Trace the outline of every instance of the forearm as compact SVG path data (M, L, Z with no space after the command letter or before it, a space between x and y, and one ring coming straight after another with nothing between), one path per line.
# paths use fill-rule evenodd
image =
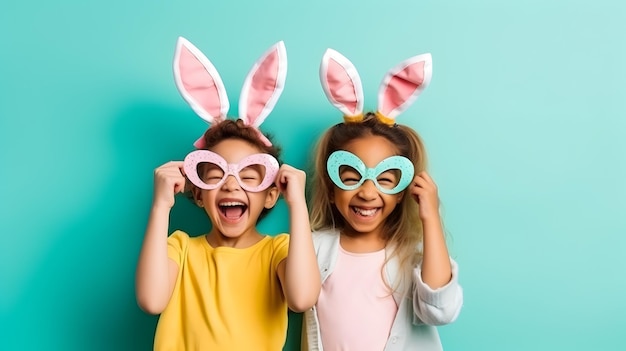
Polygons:
M439 288L447 284L451 278L451 269L450 260L446 244L440 217L437 215L423 221L423 247L422 270L422 279L427 285L433 289Z
M312 307L317 301L320 292L321 280L313 245L306 203L304 202L290 205L290 232L289 253L286 259L284 292L290 308L296 312L302 312Z
M169 261L167 251L167 243L170 209L166 207L157 207L153 206L149 218L137 266L136 277L136 295L139 306L145 311L149 313L156 314L160 313L166 306L170 296L168 276L169 268Z
M436 289L432 289L423 281L421 271L421 266L416 267L413 272L414 277L413 306L414 312L421 322L430 325L444 325L453 322L458 316L461 310L463 303L463 294L462 289L458 282L458 265L450 258L451 272L452 270L451 280L445 285Z

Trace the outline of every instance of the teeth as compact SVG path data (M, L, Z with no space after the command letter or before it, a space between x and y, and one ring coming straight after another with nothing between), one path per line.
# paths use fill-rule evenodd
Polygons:
M220 206L228 207L237 206L245 206L245 204L241 202L223 202L218 205Z
M355 207L354 208L355 212L362 216L373 216L377 211L377 209L371 209L367 210Z

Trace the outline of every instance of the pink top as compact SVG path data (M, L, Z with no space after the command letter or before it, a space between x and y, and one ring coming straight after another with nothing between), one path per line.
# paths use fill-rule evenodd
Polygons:
M383 350L397 311L397 307L390 290L383 281L383 266L385 259L385 250L369 253L350 253L340 247L338 258L334 271L323 284L317 306L322 342L324 350L352 350L356 351L373 350Z

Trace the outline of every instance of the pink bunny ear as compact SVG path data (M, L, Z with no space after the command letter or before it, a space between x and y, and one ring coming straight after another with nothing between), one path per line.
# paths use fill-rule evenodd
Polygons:
M179 91L183 97L196 113L203 119L209 123L216 123L225 119L229 108L229 104L224 85L217 71L213 65L205 55L185 38L179 37L177 43L173 67L176 85Z
M406 110L417 98L429 84L432 76L432 56L428 53L409 58L392 68L385 76L381 84L378 96L378 113L386 117L391 124L395 123L395 118Z
M327 49L322 59L320 67L320 78L323 90L330 102L346 116L349 117L361 115L363 111L363 91L360 77L354 65L345 57L333 49Z
M244 82L240 97L239 106L239 117L246 124L258 128L273 109L284 88L287 70L287 56L284 42L280 41L268 49L255 63L248 74ZM268 145L272 144L259 131L259 136Z

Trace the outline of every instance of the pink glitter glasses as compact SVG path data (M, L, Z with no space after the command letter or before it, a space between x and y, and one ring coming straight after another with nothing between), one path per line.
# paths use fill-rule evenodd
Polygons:
M234 176L241 188L247 191L254 192L259 192L268 188L275 180L279 167L278 161L272 156L268 154L254 154L246 157L236 164L228 164L226 160L216 153L206 150L198 150L190 153L185 157L184 164L184 170L187 177L193 184L202 189L211 190L220 187L226 180L229 175ZM198 174L201 170L202 174Z

